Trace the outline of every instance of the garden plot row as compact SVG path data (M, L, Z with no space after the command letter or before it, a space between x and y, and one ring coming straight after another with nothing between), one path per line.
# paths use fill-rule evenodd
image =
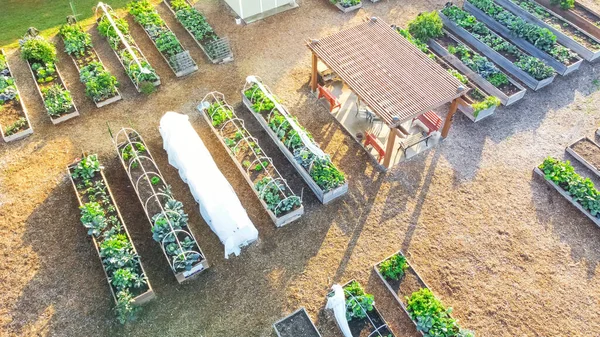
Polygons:
M534 173L543 178L546 183L555 189L566 199L589 218L600 228L600 193L589 178L585 178L575 172L574 168L569 161L561 161L555 158L547 157L544 162L534 169ZM566 148L566 152L586 167L598 177L600 178L600 146L593 140L587 137L583 137L571 144Z
M426 284L413 267L409 263L404 255L400 251L373 265L375 272L406 314L414 324L421 336L470 337L474 337L474 332L461 328L457 320L451 316L452 308L446 308ZM367 336L390 337L395 336L382 314L376 309L374 296L367 293L360 283L354 279L342 285L335 284L327 295L326 309L332 309L337 325L344 336ZM279 337L294 337L298 336L317 337L321 336L303 308L272 325Z
M78 199L81 212L81 221L91 237L101 261L115 301L117 317L122 324L131 320L139 309L139 305L151 300L155 296L141 262L110 189L97 155L86 155L66 168ZM159 243L166 259L176 278L179 283L190 279L209 267L207 260L189 226L188 217L183 208L183 204L175 199L169 186L166 182L141 136L134 129L122 128L112 140L123 167L150 223L152 239Z

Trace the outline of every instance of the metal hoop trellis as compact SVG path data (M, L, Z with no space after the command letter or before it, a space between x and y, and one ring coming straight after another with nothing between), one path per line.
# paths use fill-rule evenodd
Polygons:
M351 293L348 290L344 289L344 293L350 296L353 301L354 299L355 303L357 303L368 320L375 330L368 335L368 337L373 336L376 332L379 337L386 337L388 336L383 336L380 332L380 330L384 328L389 330L387 323L382 324L384 325L376 326L376 325L371 318L368 312L361 304L355 296Z
M154 226L153 217L157 215L165 219L170 229L161 242L161 247L167 257L168 255L166 250L165 239L172 234L178 247L179 254L171 257L169 262L173 271L177 273L176 264L181 255L184 262L190 254L197 254L201 257L203 257L202 253L184 248L179 238L176 233L182 232L193 240L197 244L195 239L191 232L175 227L169 214L175 214L178 221L182 215L174 211L165 209L160 197L167 197L167 200L175 200L171 195L155 190L151 180L150 175L154 175L159 177L165 186L167 186L163 177L157 165L140 134L136 131L130 128L123 128L118 131L113 139L113 143L119 155L119 158L125 168L128 176L133 185L137 195L144 208L144 211L151 224ZM145 179L151 191L150 197L143 201L139 190L139 182ZM142 173L135 181L131 171L133 162L137 162ZM148 203L152 200L154 200L160 211L154 214L148 212L149 207ZM132 156L127 164L124 158L126 147L131 147L132 151ZM135 144L142 145L145 149L147 156L139 154ZM141 159L151 163L154 167L152 171L146 169ZM120 137L125 137L125 141L119 142Z
M235 150L244 141L254 158L250 165L246 169L247 176L250 177L250 170L258 160L262 168L269 179L268 185L274 181L280 180L285 185L284 189L278 189L282 199L274 209L276 215L276 210L288 200L295 199L302 200L295 195L285 180L273 164L273 160L269 157L261 154L265 153L258 143L258 139L252 136L245 127L244 121L237 116L233 108L226 102L222 93L216 92L210 92L202 100L200 105L212 120L216 110L209 114L207 113L209 107L216 103L219 103L219 109L229 109L232 115L218 130L210 123L211 128L223 138L224 138L223 132L226 125L234 125L237 133L241 133L242 137L230 150L235 158L236 156ZM263 164L265 160L270 163L266 166ZM262 200L263 194L261 193L258 198ZM255 147L261 150L257 153ZM262 191L266 190L266 186L264 186ZM273 174L269 171L272 170Z

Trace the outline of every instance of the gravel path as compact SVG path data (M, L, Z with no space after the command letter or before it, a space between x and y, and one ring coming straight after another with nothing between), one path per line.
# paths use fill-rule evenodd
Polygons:
M100 56L122 83L123 101L98 110L85 98L75 68L62 51L59 65L82 116L54 127L44 111L25 64L12 49L8 55L36 133L25 140L0 146L0 336L191 336L220 337L273 336L271 323L304 305L325 337L340 336L331 316L324 312L325 295L332 283L356 279L375 296L378 307L398 336L417 336L413 326L374 273L371 265L402 248L415 268L446 305L454 307L454 316L480 336L600 336L600 229L543 182L532 178L532 169L550 154L563 159L565 145L584 135L592 137L599 120L598 65L584 64L576 74L557 78L552 85L509 108L499 108L495 115L478 124L457 113L449 137L437 147L382 175L359 146L328 115L328 110L308 93L310 56L303 40L321 37L360 22L365 16L379 16L388 22L402 25L422 11L443 7L444 1L394 1L366 2L360 12L344 15L324 0L302 0L300 8L245 27L236 26L221 0L207 0L198 5L221 34L231 38L236 62L220 66L208 64L199 49L161 3L157 9L200 65L199 73L177 80L138 25L129 18L132 34L164 82L159 91L148 98L136 92L108 45L92 27L93 41ZM76 200L64 168L83 151L100 154L107 177L158 298L144 308L138 321L123 328L114 320L112 299L96 253L79 222ZM241 256L224 260L222 245L201 218L191 193L168 162L157 130L159 118L168 110L186 113L239 196L260 233L259 242L244 250ZM106 123L112 128L131 125L141 133L178 198L185 204L193 230L212 267L190 283L177 284L158 246L151 238L149 225L113 149ZM303 192L306 213L301 220L277 230L250 189L194 107L207 92L214 90L223 92L297 193ZM239 101L245 76L260 75L347 174L351 186L347 197L323 207ZM591 176L580 164L577 172Z

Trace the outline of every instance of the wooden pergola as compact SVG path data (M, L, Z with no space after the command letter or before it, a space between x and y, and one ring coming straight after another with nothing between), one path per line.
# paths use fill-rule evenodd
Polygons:
M372 18L359 25L339 32L319 40L308 40L307 45L312 52L312 67L311 88L313 92L317 89L317 64L319 59L342 79L346 84L390 129L386 153L392 153L396 136L402 134L398 128L401 124L440 106L452 102L440 135L445 138L448 134L453 116L456 112L459 98L466 93L465 88L457 79L398 33L389 25L379 18ZM391 155L384 157L384 165L387 169L390 165Z

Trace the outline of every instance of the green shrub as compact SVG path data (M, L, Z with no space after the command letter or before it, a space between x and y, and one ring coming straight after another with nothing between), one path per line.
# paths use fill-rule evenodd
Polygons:
M385 261L380 264L379 268L379 272L383 275L385 279L397 280L401 279L404 275L407 268L409 267L406 258L400 254L396 254L391 257Z
M55 46L46 40L39 36L33 37L29 36L20 41L20 45L21 57L31 63L36 62L45 63L55 63L57 59L56 49Z
M417 17L408 24L408 30L413 37L424 43L425 43L431 38L443 36L443 22L436 11L420 13Z
M558 5L560 5L561 9L566 10L574 8L575 2L575 0L551 0L550 3L555 6Z

